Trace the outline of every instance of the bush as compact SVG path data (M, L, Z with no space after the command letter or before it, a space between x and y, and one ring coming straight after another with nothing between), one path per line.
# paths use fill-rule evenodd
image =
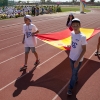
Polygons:
M5 14L0 14L0 19L6 19L7 17L7 15Z
M59 6L57 6L56 12L62 12L61 7Z
M17 14L16 13L15 18L18 18L20 16Z

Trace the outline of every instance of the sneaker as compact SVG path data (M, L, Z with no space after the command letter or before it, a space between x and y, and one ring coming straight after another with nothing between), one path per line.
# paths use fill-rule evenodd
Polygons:
M96 53L95 51L95 55L98 55L98 50Z
M72 95L72 90L70 88L67 92L67 95Z
M34 65L38 65L40 62L41 61L37 60L36 61L34 64Z
M27 67L25 64L21 69L20 67L20 71L22 71L28 68Z

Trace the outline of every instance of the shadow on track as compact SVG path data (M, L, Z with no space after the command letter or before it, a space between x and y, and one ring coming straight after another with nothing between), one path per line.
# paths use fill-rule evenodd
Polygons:
M23 90L27 90L27 88L31 86L38 87L43 87L49 89L53 91L57 94L58 94L58 93L65 85L69 80L71 76L71 69L69 63L69 58L66 58L66 59L53 69L46 74L42 76L38 79L36 81L32 80L33 75L34 75L33 73L36 68L36 67L26 75L20 79L16 80L15 85L16 88L18 88L14 91L13 96L14 97L18 96ZM85 83L91 76L93 74L100 68L100 63L92 60L89 60L88 62L82 69L79 73L79 80L78 85L77 83L74 89L73 94L72 96L67 96L67 87L63 90L61 94L59 94L59 96L61 99L62 100L78 100L76 96L79 91L81 88ZM89 59L84 58L84 60L83 64ZM26 73L24 72L23 72L22 75ZM67 52L66 52L67 54L69 53ZM51 99L53 99L52 97Z

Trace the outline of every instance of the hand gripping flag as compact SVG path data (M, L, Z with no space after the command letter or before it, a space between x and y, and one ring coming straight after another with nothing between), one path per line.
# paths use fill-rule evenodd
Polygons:
M51 33L45 34L40 34L36 35L38 38L47 43L60 49L64 50L68 50L71 48L69 47L71 44L71 37L70 32L72 32L68 29L58 32ZM80 28L81 33L83 33L86 37L87 41L88 40L94 36L98 33L100 32L100 30L92 29Z

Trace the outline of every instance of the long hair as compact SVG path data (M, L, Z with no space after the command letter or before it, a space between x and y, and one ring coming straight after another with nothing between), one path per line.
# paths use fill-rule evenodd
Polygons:
M70 16L69 14L66 25L67 27L70 20ZM73 20L74 18L73 14L72 16L71 14L72 18Z

